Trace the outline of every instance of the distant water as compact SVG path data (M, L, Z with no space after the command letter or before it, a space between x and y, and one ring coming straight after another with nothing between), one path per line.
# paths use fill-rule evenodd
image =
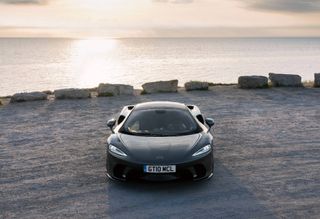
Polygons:
M231 83L237 81L238 76L255 74L266 75L270 72L293 73L300 74L304 80L313 80L313 73L320 72L320 38L240 38L216 39L212 38L180 39L96 39L84 40L62 39L13 39L1 38L0 43L0 96L19 92L74 87L95 87L101 82L131 84L138 88L145 82L158 80L179 79L180 85L189 80L204 80L217 83Z

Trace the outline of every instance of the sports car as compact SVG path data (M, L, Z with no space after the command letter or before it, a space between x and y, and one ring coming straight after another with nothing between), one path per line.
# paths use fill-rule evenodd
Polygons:
M214 124L214 120L210 118L205 119L196 105L188 105L175 102L155 101L124 106L118 117L111 119L107 122L107 126L111 129L112 133L108 138L106 146L106 173L109 178L124 181L131 179L157 180L161 181L165 180L184 179L200 180L210 178L213 174L214 169L213 146L213 137L210 130Z

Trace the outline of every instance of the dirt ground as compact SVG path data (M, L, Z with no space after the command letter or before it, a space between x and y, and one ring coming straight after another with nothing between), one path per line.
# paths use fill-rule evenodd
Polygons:
M169 94L158 94L128 97L110 97L79 100L46 101L12 104L0 107L0 218L154 218L225 218L319 218L320 212L320 89L308 88L276 88L257 90L242 90L231 87L213 87L210 91L184 92ZM168 100L198 105L205 116L214 118L216 122L214 131L216 168L214 177L210 180L201 182L140 182L116 183L105 179L105 144L109 131L106 126L106 121L117 113L123 105L153 100Z

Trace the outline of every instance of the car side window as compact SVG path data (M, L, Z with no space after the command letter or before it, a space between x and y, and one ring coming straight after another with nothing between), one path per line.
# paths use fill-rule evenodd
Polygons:
M204 123L204 119L202 115L200 114L195 117L199 120L197 121L201 122L203 125Z
M119 116L117 121L118 125L125 119L125 116L121 115Z

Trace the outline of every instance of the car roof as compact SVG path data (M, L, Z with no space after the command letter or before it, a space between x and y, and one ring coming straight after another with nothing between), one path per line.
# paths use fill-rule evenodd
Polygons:
M164 109L162 108L169 109L183 109L183 110L187 109L187 106L185 104L176 102L166 101L153 101L149 102L146 102L135 105L134 110L138 110L153 109Z

